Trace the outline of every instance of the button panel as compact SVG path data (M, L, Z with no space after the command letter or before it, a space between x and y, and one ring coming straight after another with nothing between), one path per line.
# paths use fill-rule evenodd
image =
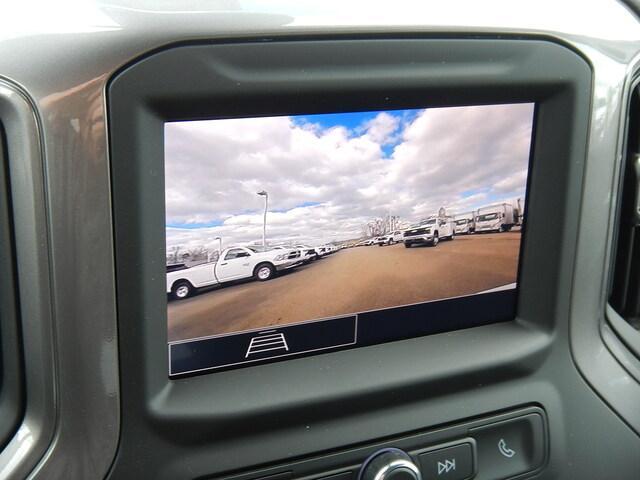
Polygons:
M225 477L220 480L362 480L363 466L379 452L390 451L402 451L409 455L408 459L415 467L415 478L426 480L501 480L539 471L544 467L548 453L548 429L545 411L537 406L529 406L509 412L485 416L419 432L414 432L326 454L319 454L308 458ZM398 477L406 476L404 470L398 470Z
M545 458L544 433L544 428L542 416L538 414L530 414L473 429L469 433L476 439L478 452L478 480L485 479L502 479L511 477L535 470L542 466Z

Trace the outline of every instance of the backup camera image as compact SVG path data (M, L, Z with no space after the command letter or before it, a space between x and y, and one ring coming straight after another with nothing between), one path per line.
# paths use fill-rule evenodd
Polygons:
M479 324L511 319L514 315L522 230L525 219L526 192L534 114L534 103L172 122L165 124L166 246L166 285L171 375L287 358L292 356L378 343L462 327L457 316L467 309Z

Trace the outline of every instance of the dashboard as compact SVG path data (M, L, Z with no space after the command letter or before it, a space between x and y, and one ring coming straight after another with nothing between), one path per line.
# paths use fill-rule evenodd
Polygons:
M459 2L389 6L333 3L189 1L178 4L118 1L9 6L0 24L0 125L0 478L127 478L250 480L452 480L638 478L640 471L640 277L638 241L640 18L634 2L546 3Z

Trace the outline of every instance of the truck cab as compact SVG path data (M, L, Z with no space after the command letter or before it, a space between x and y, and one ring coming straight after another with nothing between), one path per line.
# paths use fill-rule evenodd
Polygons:
M496 233L508 231L515 225L517 224L517 211L514 212L514 209L512 205L508 203L502 203L479 208L476 217L476 232L496 232Z
M455 234L469 234L474 233L475 229L475 216L474 212L468 212L460 214L454 216L455 230Z

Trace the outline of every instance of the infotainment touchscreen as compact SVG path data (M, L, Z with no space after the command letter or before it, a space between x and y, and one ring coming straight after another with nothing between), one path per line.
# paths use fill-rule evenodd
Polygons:
M515 318L520 254L526 222L527 188L535 107L533 103L507 104L169 122L165 126L166 276L170 376L241 367L366 346L509 320Z

